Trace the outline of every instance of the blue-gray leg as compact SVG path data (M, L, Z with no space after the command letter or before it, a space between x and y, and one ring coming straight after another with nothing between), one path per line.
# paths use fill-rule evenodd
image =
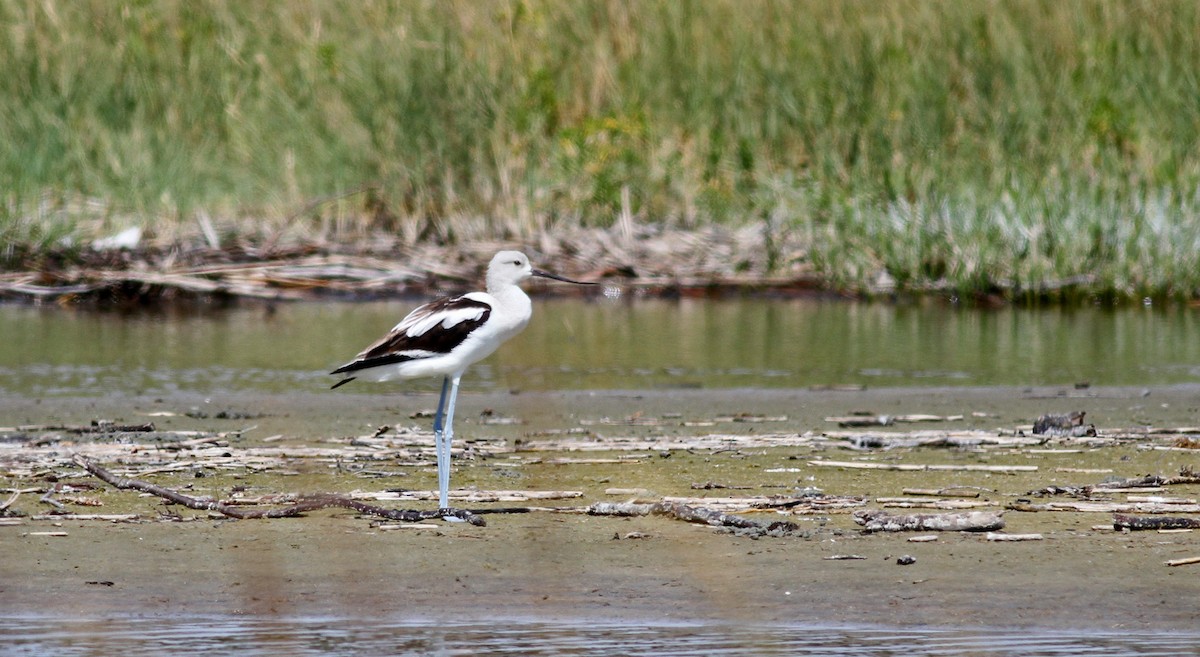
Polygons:
M449 377L444 377L443 384L434 420L433 429L436 435L440 435L443 427L444 413L446 398L450 382Z
M442 433L442 438L438 457L439 473L439 509L449 508L448 497L450 473L451 445L453 433L453 421L457 396L459 387L460 377L456 376L449 380L450 386L449 397L446 409L445 424Z
M442 482L444 478L448 479L449 465L449 457L448 450L443 448L444 443L448 448L448 441L444 436L445 407L447 395L450 385L450 378L445 376L435 416L433 428L435 435L435 452L437 461L439 494L439 508L446 508L448 504L448 485L443 489Z

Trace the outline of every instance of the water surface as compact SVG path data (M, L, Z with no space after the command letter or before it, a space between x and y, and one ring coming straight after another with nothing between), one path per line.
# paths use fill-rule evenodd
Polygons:
M1192 654L1200 635L1185 633L1161 633L1141 636L1102 632L1072 633L1031 630L850 627L787 625L782 626L659 624L615 624L600 622L553 623L500 619L484 623L444 623L351 619L326 619L202 618L178 619L65 620L7 619L0 633L6 656L123 654L135 657L175 654L252 657L272 655L395 655L399 656L518 655L705 657L716 655L797 655L863 657L894 655L1021 655L1030 657L1093 655L1141 657Z
M803 387L833 385L899 386L1010 385L1160 385L1200 381L1200 310L1189 308L972 309L941 303L900 305L811 300L597 300L538 299L530 327L489 359L472 368L465 385L476 390L637 389L664 387ZM36 395L168 394L181 391L320 390L332 382L327 373L391 328L417 301L363 303L306 303L122 315L115 313L10 305L0 307L0 392ZM411 388L433 387L431 382L391 384Z

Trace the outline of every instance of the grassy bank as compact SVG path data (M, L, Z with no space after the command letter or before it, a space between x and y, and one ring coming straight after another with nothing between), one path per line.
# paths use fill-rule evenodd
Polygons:
M805 261L836 285L856 288L887 275L906 288L942 284L965 291L1042 289L1078 279L1102 294L1200 296L1200 40L1200 7L1191 2L493 2L40 2L16 0L0 4L0 145L0 176L5 181L0 220L10 264L23 245L37 250L137 223L162 240L192 239L202 222L251 239L281 235L346 241L387 230L407 241L526 237L557 229L611 225L625 219L675 228L760 222L769 239L802 236ZM772 259L779 271L796 263Z

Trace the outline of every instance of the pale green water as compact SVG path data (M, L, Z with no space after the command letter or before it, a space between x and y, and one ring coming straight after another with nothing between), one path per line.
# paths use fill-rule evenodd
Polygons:
M898 305L806 300L607 300L537 299L530 327L486 361L473 367L463 384L472 389L632 389L660 387L799 387L852 384L872 386L1067 385L1085 381L1095 385L1155 385L1200 381L1200 309L1186 308L970 309L939 303ZM334 380L326 374L396 324L417 302L284 304L273 309L254 304L230 309L129 315L15 305L0 306L0 393L30 395L112 395L243 390L322 390ZM433 381L388 385L432 389ZM365 383L359 390L388 389Z

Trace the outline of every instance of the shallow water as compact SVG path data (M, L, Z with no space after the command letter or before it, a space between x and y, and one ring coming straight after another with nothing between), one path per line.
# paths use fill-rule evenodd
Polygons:
M974 386L977 411L979 387L1057 385L1159 386L1200 381L1200 311L1183 307L1055 310L978 310L938 304L879 305L807 300L539 300L529 329L467 375L470 391L667 389L675 411L686 388L795 388L853 383L871 388L939 386L943 406L904 406L927 412L963 412L953 386ZM460 655L892 655L1172 655L1193 653L1200 637L1193 632L1116 633L1105 630L980 629L828 625L787 614L783 623L748 625L735 622L642 623L606 618L559 621L475 618L448 624L413 615L400 619L250 616L209 616L123 613L121 599L99 609L104 618L9 616L0 577L0 655L188 654L211 655L337 654ZM109 418L146 406L145 396L162 396L171 410L192 393L235 393L245 410L265 413L258 434L285 433L306 440L350 432L386 416L378 409L345 419L327 409L281 410L241 392L284 393L276 398L329 399L329 408L342 408L327 372L387 330L415 304L411 301L359 304L247 305L128 315L0 304L0 393L5 399L75 397L99 404ZM567 401L500 394L509 412L562 425ZM1108 412L1122 426L1145 413L1142 396L1071 401L1099 417ZM862 404L861 393L831 409L781 400L803 431L821 425L821 417ZM645 471L622 466L621 477L591 468L587 486L659 486ZM571 564L579 553L538 534L515 546ZM589 401L587 413L623 417L643 408L610 395ZM1039 619L1034 602L1020 604L1031 615L972 614L967 623ZM678 482L738 476L706 461ZM60 421L50 409L70 406L64 398L14 422ZM732 400L696 402L728 412L743 410L745 399L723 390ZM1178 470L1175 462L1145 463L1158 452L1136 461L1138 472ZM562 469L529 475L538 487L556 487ZM1003 422L1036 416L1008 400ZM673 558L684 552L678 538L657 527ZM941 610L946 600L922 583L930 607ZM873 490L900 489L883 475L872 475ZM488 543L467 537L456 543L491 554ZM900 595L889 573L880 594L891 600ZM797 483L796 474L771 474L754 480ZM394 388L432 391L434 382L413 382ZM752 409L771 415L784 412L758 399ZM194 582L186 578L177 598L190 601ZM480 568L482 587L493 588L496 574ZM948 554L921 555L944 569ZM82 543L65 551L74 555L97 547ZM360 386L355 392L386 392L387 386ZM1014 490L1029 490L1035 482L1007 483ZM1068 595L1088 607L1095 598ZM1162 568L1160 554L1145 567ZM210 543L194 548L212 557ZM1149 601L1148 593L1134 593L1130 599ZM830 486L830 473L815 483Z
M474 390L525 390L767 387L792 388L831 385L901 386L1010 385L1161 385L1200 381L1200 309L1184 308L972 309L941 303L894 305L812 300L607 300L537 299L534 319L526 331L469 372L465 385ZM37 396L163 394L187 392L323 390L333 381L327 373L392 327L416 302L402 302L262 305L129 315L9 305L0 308L0 392ZM393 384L414 389L430 388L431 382Z
M555 623L501 619L475 623L396 622L384 620L297 618L200 618L174 619L51 620L34 618L6 619L0 632L3 654L12 656L123 654L133 657L175 654L252 657L271 655L521 655L630 656L646 655L685 657L723 655L838 655L848 657L894 655L1023 655L1032 657L1069 655L1144 656L1194 654L1200 634L1176 633L1137 635L1098 632L1078 633L1027 630L852 627L788 625L783 626L662 624L652 625L595 622Z

